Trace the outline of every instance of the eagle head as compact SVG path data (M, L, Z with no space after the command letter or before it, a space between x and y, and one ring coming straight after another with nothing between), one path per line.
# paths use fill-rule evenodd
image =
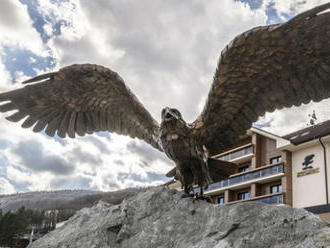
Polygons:
M161 114L162 122L164 123L173 122L177 122L178 120L182 120L182 116L180 112L176 109L167 107L163 109Z

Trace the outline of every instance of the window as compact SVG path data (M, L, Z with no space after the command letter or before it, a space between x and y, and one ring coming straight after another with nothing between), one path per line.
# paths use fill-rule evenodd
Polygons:
M249 198L249 192L242 192L238 193L238 200L245 200Z
M225 204L224 203L224 197L219 197L218 199L218 203L221 205Z
M270 187L270 190L271 194L282 192L282 185L280 184L278 185L274 185Z
M239 173L244 172L250 171L249 170L249 166L243 166L245 167L240 167L238 170Z
M282 157L281 156L277 156L277 157L270 158L270 164L274 164L278 163L282 161Z

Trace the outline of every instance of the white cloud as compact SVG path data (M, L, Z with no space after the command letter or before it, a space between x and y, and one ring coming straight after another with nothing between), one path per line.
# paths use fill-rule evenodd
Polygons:
M278 16L284 21L286 20L287 16L293 16L297 14L310 9L319 5L330 2L327 0L309 0L305 1L297 0L284 0L286 1L280 0L264 0L263 3L263 8L265 8L271 4L272 4L274 8L277 12Z
M14 186L10 184L10 182L4 178L1 178L0 176L0 194L11 194L16 192Z
M75 7L70 16L70 24L62 29L62 34L52 38L49 44L56 52L61 66L74 63L81 63L88 62L102 64L120 73L132 90L158 120L161 108L171 106L179 108L187 120L191 121L195 119L200 109L196 103L204 102L205 98L209 89L221 49L238 34L257 25L265 24L266 16L263 11L252 11L244 4L229 0L223 1L220 6L218 1L209 1L207 5L197 1L184 1L179 4L173 2L153 1L126 1L122 2L102 0L98 1L74 1ZM62 13L58 13L57 19L61 18ZM172 10L175 3L175 11ZM158 100L154 101L156 95ZM182 98L187 98L184 102Z
M0 16L0 46L14 46L18 48L32 50L36 55L46 56L47 52L44 47L40 38L40 34L32 27L32 21L29 16L27 11L27 7L18 1L6 0L1 1Z
M36 61L36 59L32 57L29 58L29 63L35 63Z
M104 32L100 27L91 25L90 20L81 9L81 5L79 1L64 2L55 4L51 4L49 1L43 0L38 1L40 5L39 9L44 16L52 17L52 22L44 24L44 29L48 35L55 31L56 22L63 20L66 22L60 26L61 34L55 36L49 41L48 45L52 48L53 54L58 60L60 67L75 63L93 63L106 64L111 59L113 60L118 57L122 56L122 52L114 49L109 42L106 41L107 37Z
M0 61L0 77L2 82L0 84L0 92L6 91L11 89L11 77L9 72L5 69L5 65L3 64L1 60ZM0 51L0 55L1 57L1 53Z
M187 121L194 121L202 108L211 84L219 55L223 47L238 34L257 25L265 25L267 18L264 8L252 11L247 4L230 0L219 1L213 0L207 2L199 1L156 1L152 0L134 1L130 0L120 1L99 0L95 1L81 0L63 1L54 4L46 0L39 0L38 11L46 20L42 28L46 35L51 36L44 45L39 33L32 27L32 21L28 14L25 6L18 2L4 1L7 11L0 9L0 18L0 46L6 44L31 50L37 55L52 54L57 60L56 68L69 64L86 62L102 64L116 71L123 77L127 84L156 119L160 120L160 111L165 105L179 108ZM62 140L62 145L58 140L20 128L20 124L9 123L0 114L0 138L9 144L2 152L11 164L6 171L8 179L19 184L27 183L27 190L49 189L63 185L73 187L85 184L89 187L105 190L111 190L133 186L143 186L162 182L159 175L168 171L174 164L158 152L136 140L134 144L130 138L114 135L109 139L95 135ZM75 168L70 175L56 176L54 170L44 171L33 171L27 167L28 163L16 152L25 148L21 143L28 140L33 140L34 144L40 144L43 158L55 157ZM318 116L325 103L307 105L301 108L274 112L266 115L262 122L273 118L270 129L276 133L294 127L302 127L305 120L305 116L315 108ZM273 1L276 9L281 14L301 11L308 6L314 5L317 1L310 1L304 5L298 5L293 1ZM12 86L10 75L0 60L0 92L19 85ZM31 68L41 74L45 69ZM16 72L20 79L25 77L24 73ZM328 115L324 108L324 118ZM3 20L7 14L9 19Z
M33 184L34 181L37 182L41 180L36 180L37 178L30 172L24 172L12 166L8 166L6 169L6 174L9 180L14 181L14 182L20 184L28 183L29 184Z
M283 135L308 127L309 122L310 118L309 115L313 114L313 110L315 110L318 121L318 123L329 120L330 112L329 107L330 103L330 99L326 99L318 103L312 102L308 104L303 104L298 107L287 108L282 110L277 110L271 113L266 113L266 115L260 118L258 122L260 124L268 122L272 119L270 127L263 128L268 131L272 132L278 135Z
M24 170L16 168L15 167L10 165L11 166L7 166L6 171L7 178L13 182L18 185L27 185L25 190L32 191L53 190L50 186L50 181L55 178L57 178L55 176L49 173L35 173L26 169Z

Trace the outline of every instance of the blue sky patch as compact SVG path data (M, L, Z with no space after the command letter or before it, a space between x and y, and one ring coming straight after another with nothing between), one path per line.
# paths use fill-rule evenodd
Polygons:
M45 33L44 29L44 25L47 23L51 23L52 25L53 30L52 35L61 35L61 26L68 26L69 24L70 23L66 20L62 19L56 20L57 17L53 15L44 15L38 11L40 6L36 0L20 0L21 3L27 6L28 13L30 16L33 22L33 27L39 32L43 42L46 43L52 37ZM51 3L56 4L66 2L70 2L66 0L57 0L55 1L51 1Z
M6 168L9 164L9 162L7 158L5 157L6 156L0 155L0 177L6 177Z
M46 42L49 38L44 32L43 27L46 22L44 18L38 11L38 7L40 7L37 0L20 0L21 3L27 6L27 10L33 22L33 26L41 35L43 42Z
M6 149L8 147L9 143L8 141L1 139L0 140L0 150Z
M252 10L260 8L263 2L262 0L244 0L246 1L242 0L235 0L240 2L247 3L249 5Z
M96 132L96 135L100 137L104 137L108 139L109 140L111 140L111 136L109 132L105 132L101 131L103 132Z
M11 47L4 47L4 56L2 56L2 60L14 81L16 81L16 72L22 71L26 76L33 77L37 75L36 71L33 69L45 70L43 69L55 67L56 60L50 56L46 57L37 56L32 52L28 50L15 48ZM27 66L29 64L32 66Z
M7 178L6 178L14 188L15 188L16 192L26 192L31 191L27 188L30 186L30 183L19 183L11 180Z
M6 170L1 170L1 156L0 158L0 177L3 177L10 182L10 184L14 187L17 192L26 192L30 190L28 188L31 184L27 182L16 182L12 180L11 180L7 177ZM18 166L16 166L12 165L13 168L21 172L27 172L27 170L24 170Z
M283 21L278 15L277 11L276 10L274 7L274 3L270 3L270 5L269 3L266 9L267 20L267 24L275 24L282 23ZM290 16L288 15L287 15L288 17ZM282 14L283 16L283 13Z

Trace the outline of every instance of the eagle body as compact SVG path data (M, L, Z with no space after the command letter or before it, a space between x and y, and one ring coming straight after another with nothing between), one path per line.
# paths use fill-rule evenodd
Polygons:
M167 107L162 112L162 120L159 132L159 137L161 145L166 155L175 162L177 179L179 179L183 186L186 193L189 193L194 185L199 185L202 187L208 186L212 181L209 173L208 164L208 157L201 144L197 140L192 128L183 120L180 112L175 109L171 109Z
M169 121L165 121L163 120L160 126L159 133L159 138L163 149L166 155L170 158L175 161L182 160L187 160L191 158L196 156L196 153L194 149L195 141L190 128L180 119L174 119L174 116L173 119Z
M206 102L202 111L193 123L186 123L177 109L165 108L161 112L162 122L158 123L126 85L123 79L115 72L100 65L86 64L73 65L62 68L58 71L41 75L23 82L25 84L36 83L8 92L0 93L0 112L18 111L5 118L14 122L24 119L23 128L33 128L34 133L44 131L46 135L72 138L100 131L106 131L140 139L167 155L176 165L173 176L180 180L186 192L195 184L205 188L210 182L224 179L234 172L235 164L209 157L209 154L222 153L236 142L259 117L274 110L308 103L312 100L317 102L330 97L330 11L330 3L326 3L300 14L284 23L254 28L238 35L222 50Z

